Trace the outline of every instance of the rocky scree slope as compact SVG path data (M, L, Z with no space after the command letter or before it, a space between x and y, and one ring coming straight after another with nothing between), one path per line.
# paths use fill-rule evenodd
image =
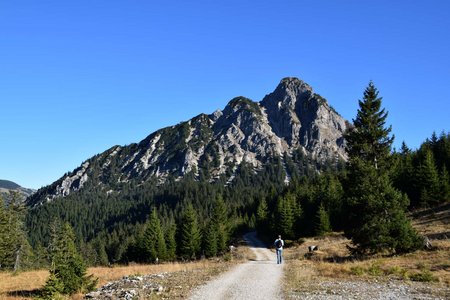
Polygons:
M189 174L193 174L197 180L206 180L213 181L222 176L227 176L231 183L233 174L242 162L246 162L257 170L277 156L281 158L292 155L293 151L300 151L318 164L328 161L346 160L343 134L350 125L331 106L306 83L296 78L284 78L273 92L267 95L258 103L244 97L237 97L231 100L226 107L211 114L201 114L188 121L156 131L138 143L125 146L115 146L108 150L85 161L80 167L67 174L49 186L42 189L28 200L28 205L34 205L67 195L82 188L89 181L107 192L113 190L116 183L133 181L137 183L152 179L159 183L163 183L169 178L179 179Z

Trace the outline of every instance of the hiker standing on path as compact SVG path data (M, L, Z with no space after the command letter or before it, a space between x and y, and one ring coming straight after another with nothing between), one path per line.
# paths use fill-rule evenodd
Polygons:
M277 264L281 264L282 262L282 249L283 251L284 242L281 238L281 236L280 234L276 240L275 240L274 244L276 249L277 259Z

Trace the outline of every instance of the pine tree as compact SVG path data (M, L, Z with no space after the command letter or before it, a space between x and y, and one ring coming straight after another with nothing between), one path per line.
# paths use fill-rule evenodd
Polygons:
M267 202L265 198L262 198L259 202L256 213L256 217L257 229L261 234L267 234L268 228L268 207Z
M201 239L200 232L198 224L197 216L193 207L190 202L185 208L180 226L180 245L179 249L181 257L185 259L195 259L199 255L200 249Z
M97 255L95 260L94 265L104 265L102 266L108 265L108 256L106 252L104 242L99 239L97 239L93 241L93 247L95 250Z
M7 205L0 196L0 268L14 269L14 271L18 271L21 267L21 263L24 259L29 260L32 255L31 247L29 245L25 231L24 224L25 213L26 209L17 192L12 192L10 196L10 200Z
M450 177L446 167L444 163L440 175L440 200L443 202L448 202L450 199Z
M417 206L419 201L419 196L415 188L417 184L415 180L415 172L413 164L412 153L408 147L405 142L402 142L401 148L401 152L399 154L399 161L397 164L397 170L394 177L394 183L396 187L407 194L410 200L410 206Z
M350 159L350 163L355 163L360 160L367 164L369 164L376 169L390 167L389 160L391 145L395 137L389 135L393 127L384 128L388 114L385 109L381 109L381 104L382 98L378 97L378 91L371 81L364 92L364 96L363 100L359 100L359 107L356 118L354 121L354 129L349 132L346 136L347 144L347 151Z
M59 293L70 295L82 291L82 292L91 290L95 287L97 280L92 279L92 275L86 276L87 268L81 256L77 250L75 244L75 237L72 228L67 222L61 226L59 222L54 222L52 228L52 240L50 245L51 263L50 276L43 289L43 292L48 299L53 299L55 294Z
M213 223L209 222L206 227L205 229L204 248L206 257L213 257L217 255L218 251L217 244L218 246L217 237L217 231Z
M226 251L229 238L229 227L228 214L226 206L221 195L219 195L216 199L214 206L213 212L212 225L215 229L216 233L217 247L217 252L221 252Z
M346 210L348 214L348 220L345 235L350 238L356 247L355 251L362 253L374 253L383 251L404 252L416 249L420 244L420 239L417 234L412 228L410 223L405 214L405 210L408 204L408 198L393 187L389 176L392 168L391 163L390 150L394 137L390 137L391 127L385 128L387 113L381 106L381 100L374 85L371 81L364 93L363 101L359 101L359 108L354 123L355 127L346 134L348 157L348 179L346 193Z
M316 216L316 226L315 231L316 235L321 236L327 233L331 232L331 228L329 216L328 212L327 212L322 203L319 205Z
M168 224L167 230L166 231L165 238L167 249L167 260L172 261L176 260L176 251L177 247L176 240L176 233L177 229L175 221L171 218Z
M432 151L427 148L425 148L423 157L419 166L418 171L418 177L417 181L419 186L420 196L420 202L421 206L426 206L435 204L440 201L440 189L439 175L436 167L435 162Z
M288 239L291 239L295 237L294 231L295 217L295 210L292 206L293 202L293 194L289 194L279 197L278 199L276 217L275 224L277 224L277 231L283 236Z
M342 218L343 192L343 188L340 182L334 175L329 174L325 174L320 177L319 181L320 187L319 186L320 192L318 196L318 201L320 201L323 206L327 208L327 213L329 217L330 226L332 225L333 228L342 228Z
M154 262L166 259L167 251L165 240L163 234L161 227L160 221L157 214L156 209L153 209L151 213L148 221L146 225L146 229L144 235L144 241L143 241L146 257L147 257L146 261L150 262Z

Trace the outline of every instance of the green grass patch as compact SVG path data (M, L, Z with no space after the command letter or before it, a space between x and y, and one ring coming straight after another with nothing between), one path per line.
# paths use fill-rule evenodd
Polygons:
M356 267L352 267L351 266L350 271L352 275L361 276L365 274L365 269L363 267L359 266L354 266Z
M405 269L398 266L393 266L387 270L387 275L393 275L398 276L404 279L407 278L408 278L408 271Z
M380 276L385 274L385 273L381 267L379 263L373 263L369 268L368 266L367 272L369 275L374 276Z
M421 272L417 273L409 274L409 278L411 281L426 282L437 282L440 280L429 271L427 270L422 270Z

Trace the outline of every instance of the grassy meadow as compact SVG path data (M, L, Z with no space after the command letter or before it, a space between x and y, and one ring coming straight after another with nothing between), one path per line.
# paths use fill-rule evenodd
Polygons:
M87 274L91 274L98 279L97 287L102 286L108 282L117 280L127 276L136 276L148 274L172 273L171 278L161 282L166 288L164 293L155 297L157 299L162 298L171 299L176 298L183 299L188 295L192 288L202 284L217 275L227 270L237 263L253 258L253 253L247 246L239 246L231 255L227 255L221 258L211 259L204 259L196 261L145 265L137 264L132 264L124 266L119 265L108 267L95 267L89 268ZM39 289L43 287L49 275L48 270L36 270L16 273L6 272L0 272L0 300L8 300L31 299L36 296ZM84 294L76 294L66 299L82 299ZM237 243L242 244L242 240Z
M351 242L340 233L332 233L322 237L307 238L299 245L286 249L285 255L288 262L285 271L285 290L293 290L297 286L306 282L321 279L333 279L350 280L354 279L369 280L400 280L410 282L424 282L443 287L450 287L450 205L446 204L433 209L423 210L412 213L413 225L419 233L428 236L433 248L429 250L422 250L403 255L379 255L362 259L356 259L352 257L347 247ZM309 245L317 245L319 250L309 253L308 249Z

